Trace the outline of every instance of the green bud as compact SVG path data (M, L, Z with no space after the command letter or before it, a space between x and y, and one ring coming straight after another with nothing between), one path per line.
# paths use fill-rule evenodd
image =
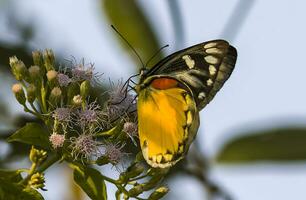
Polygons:
M157 184L161 181L164 176L163 174L158 174L160 175L156 175L151 178L148 182L144 184L144 190L147 191L152 189L156 187Z
M25 105L26 99L24 91L21 84L17 83L12 86L12 90L15 95L15 97L17 100L21 105Z
M109 163L109 158L106 156L102 156L100 157L96 160L96 164L100 166L104 165Z
M50 97L49 99L52 104L55 105L59 103L61 99L62 93L61 89L58 87L54 87L51 92Z
M138 176L144 171L144 167L141 164L137 163L131 166L127 169L126 176L129 178L133 178Z
M150 176L163 175L167 174L169 170L169 168L150 168L148 171L148 175Z
M41 70L40 70L39 66L35 65L33 66L31 66L28 71L29 71L29 74L32 79L33 80L34 80L38 79L41 74L40 75Z
M115 194L117 200L118 198L120 200L121 198L122 192L119 190L117 190Z
M128 181L128 177L126 176L126 172L122 172L121 174L120 172L119 181L121 184L128 182L126 181Z
M153 192L149 197L148 200L158 200L162 198L164 196L169 192L169 188L163 186L161 187L160 187Z
M43 175L44 174L40 174L39 172L36 173L31 176L31 178L28 183L29 186L37 189L43 189L45 186L45 179Z
M36 97L36 89L35 85L31 84L27 87L26 91L27 89L27 98L28 102L33 103L35 101Z
M47 152L43 150L39 150L34 148L34 146L31 147L33 148L31 148L29 157L31 162L34 163L39 164L46 159L47 156Z
M143 189L143 184L138 184L140 185L137 185L132 188L128 191L129 196L131 197L135 197L142 193L144 190L143 191L144 187Z
M80 86L80 93L83 99L86 99L89 94L90 90L90 82L87 80L86 80L82 82Z
M142 151L141 151L137 153L136 156L135 161L138 162L144 161L144 159Z
M21 80L27 80L28 76L28 71L24 63L15 56L14 57L10 57L10 59L9 60L13 75L15 76L16 80L20 81Z
M55 57L53 51L50 49L46 49L44 52L43 56L44 64L45 67L47 71L54 70Z
M43 57L41 51L33 51L32 53L33 61L35 65L40 67L41 66L43 65Z
M79 96L78 99L81 98L81 102L80 105L82 102L82 97L79 95L80 91L79 85L76 83L73 83L69 84L69 85L67 89L67 94L68 102L71 104L75 104L74 100L75 96Z

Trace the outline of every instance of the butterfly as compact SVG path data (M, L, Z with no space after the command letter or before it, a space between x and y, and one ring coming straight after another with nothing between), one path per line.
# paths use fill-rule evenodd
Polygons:
M196 135L200 124L199 117L199 111L203 109L213 98L231 74L234 68L237 57L237 50L226 41L222 40L214 40L195 45L172 54L163 59L150 69L143 69L140 73L140 80L135 88L138 96L137 103L138 125L138 133L143 156L148 164L155 168L167 168L172 166L182 159L183 159Z

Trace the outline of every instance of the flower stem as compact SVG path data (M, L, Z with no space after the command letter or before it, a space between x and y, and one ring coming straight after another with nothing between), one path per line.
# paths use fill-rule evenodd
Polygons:
M47 111L46 96L46 91L44 86L42 86L41 91L42 106L42 109L45 114Z
M43 172L51 166L61 158L60 155L56 154L54 154L49 160L47 160L44 162L42 164L38 169L37 172L41 173Z
M40 114L35 112L28 108L26 104L23 104L24 110L24 111L32 114L38 118L43 120L43 118Z
M127 195L128 195L128 191L119 183L118 182L118 181L103 175L104 174L101 174L104 180L105 180L115 185L118 189L119 190L123 193Z
M37 164L36 163L32 163L31 168L29 170L27 177L19 182L19 184L24 184L28 182L28 181L35 172L35 170L37 166Z
M32 163L32 165L27 176L25 177L27 178L25 178L18 183L20 184L26 184L30 179L32 175L38 172L41 173L43 172L56 162L60 159L60 156L58 155L54 155L48 160L46 160L37 170L37 165L36 163Z

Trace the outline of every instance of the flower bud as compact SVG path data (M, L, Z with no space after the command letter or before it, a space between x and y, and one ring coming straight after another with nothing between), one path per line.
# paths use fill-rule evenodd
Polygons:
M47 71L54 70L54 65L55 59L53 51L50 49L46 49L44 52L43 57L44 61L44 65Z
M74 104L73 100L75 97L75 96L79 95L80 97L80 98L82 97L78 94L80 93L80 89L78 83L72 83L74 82L70 83L68 87L67 88L67 99L69 103L70 104Z
M130 122L125 122L123 127L123 131L131 137L137 136L137 134L138 128L136 123Z
M137 163L133 165L129 167L128 167L127 171L125 175L129 178L133 178L138 176L144 171L144 167L141 164Z
M28 102L33 103L35 101L36 97L36 89L35 85L31 84L27 87L26 91L27 89L27 98Z
M19 60L18 59L16 56L13 56L9 58L9 63L11 67L12 67L17 64Z
M37 80L35 79L39 78L40 74L40 70L39 66L35 65L33 67L32 65L29 69L29 74L32 79L33 80Z
M80 93L83 99L86 99L89 94L90 90L90 82L87 80L86 80L82 82L80 86Z
M135 161L138 162L144 161L143 153L140 151L140 152L136 154L136 156Z
M45 179L43 175L44 174L41 174L38 172L32 175L30 181L29 179L28 185L34 188L39 189L43 189L45 186Z
M148 200L158 200L162 198L164 196L169 192L169 188L163 186L161 187L160 187L153 192L149 197Z
M51 92L50 97L49 99L51 103L55 105L59 103L61 99L62 92L60 88L58 87L54 87Z
M107 164L110 162L108 157L106 156L102 156L100 157L96 160L96 164L100 166Z
M135 197L142 193L144 191L143 188L143 184L138 184L140 185L137 185L132 188L128 191L129 196L131 197Z
M73 97L73 104L76 106L81 106L82 104L82 102L83 100L81 95L77 95Z
M23 105L25 104L26 100L25 94L21 84L17 83L12 86L12 90L15 95L15 97L20 104Z
M164 176L163 174L159 174L154 176L146 183L145 183L143 187L145 191L151 190L151 189L155 188L157 184L161 181Z
M15 55L14 57L10 57L10 59L9 60L13 75L15 76L16 80L18 80L19 81L24 79L24 80L28 78L28 71L24 63L20 60L19 61Z
M57 81L57 71L53 70L49 70L46 75L48 80L49 81L54 83L55 81L56 79Z
M121 172L123 173L120 173L119 177L118 181L119 179L119 183L123 183L122 184L127 182L129 178L125 175L128 173L124 172Z
M60 86L63 87L67 87L71 81L71 79L69 78L70 77L62 73L59 73L57 76L58 81Z
M65 140L65 136L63 135L57 134L55 131L49 138L50 143L51 143L53 148L55 149L59 148L63 146Z
M164 175L168 173L169 169L170 168L150 168L148 171L148 175L151 176L156 176L161 175L165 174Z
M47 155L47 152L43 150L39 150L34 148L34 146L32 146L29 157L31 162L34 163L39 164L46 159Z
M36 66L42 66L43 64L43 57L41 52L39 51L33 51L32 53L33 61Z

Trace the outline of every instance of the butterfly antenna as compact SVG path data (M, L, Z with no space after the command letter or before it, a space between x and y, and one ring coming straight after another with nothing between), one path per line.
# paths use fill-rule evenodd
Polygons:
M132 50L138 58L140 61L142 65L142 68L145 68L145 66L141 58L137 52L127 40L128 39L125 39L121 33L112 25L111 24L112 29L121 37Z
M157 56L164 48L169 47L168 43L167 45L164 46L159 49L146 63L145 66L146 68L147 66L150 62L151 60L152 62L153 58Z

